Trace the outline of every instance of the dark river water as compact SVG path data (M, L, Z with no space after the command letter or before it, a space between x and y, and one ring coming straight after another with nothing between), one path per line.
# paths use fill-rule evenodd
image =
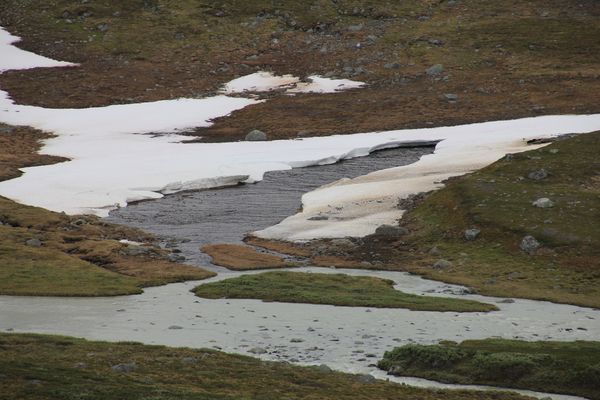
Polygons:
M155 235L161 239L162 245L179 249L189 264L201 266L210 265L210 258L199 250L201 246L211 243L240 243L246 233L266 228L297 212L300 208L302 195L319 187L345 177L351 178L382 169L414 163L422 156L433 152L433 147L421 147L417 148L400 148L377 151L369 156L356 158L329 165L300 168L266 173L263 180L255 184L244 184L232 187L172 194L160 199L131 204L124 208L112 212L106 221L140 228Z

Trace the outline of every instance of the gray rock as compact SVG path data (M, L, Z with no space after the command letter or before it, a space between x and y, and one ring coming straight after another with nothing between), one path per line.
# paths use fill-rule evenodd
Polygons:
M28 239L25 243L27 246L34 247L41 247L42 245L42 241L36 238L30 238L32 239Z
M198 358L194 357L183 357L181 360L182 363L184 364L191 365L196 364L199 362Z
M180 262L185 261L185 257L179 254L173 253L171 253L167 255L167 260L171 262Z
M70 222L71 225L74 226L80 226L88 224L88 221L85 220L80 218Z
M352 25L348 27L348 31L353 32L357 32L362 31L364 26L361 24L357 25Z
M84 362L78 362L73 365L74 368L79 369L85 369L87 366L88 365Z
M347 238L341 238L339 239L333 239L330 241L330 245L337 247L352 247L355 245L353 241Z
M528 178L534 180L538 181L541 180L546 179L548 175L547 171L545 169L541 169L539 170L533 171L528 174Z
M12 126L0 126L0 134L12 133L14 129Z
M183 327L176 325L172 325L167 328L170 330L182 330L183 328Z
M96 26L96 29L101 32L105 32L109 29L109 25L106 23L101 23Z
M130 373L136 370L138 368L137 367L136 363L125 363L121 364L113 365L111 368L113 371L123 373Z
M541 248L541 244L532 236L528 235L523 238L520 245L521 250L529 254L531 254L535 253L537 249Z
M255 347L247 351L250 352L248 353L259 355L268 353L267 352L267 350L261 347Z
M289 341L292 343L300 343L304 342L304 340L299 338L293 338Z
M309 221L321 221L328 220L329 218L329 217L321 215L317 216L316 216L308 218Z
M451 102L455 102L458 100L459 96L455 94L449 93L447 93L443 95L444 99Z
M399 226L385 225L381 225L376 229L375 234L375 235L382 236L391 237L395 238L403 236L409 233L409 232L406 228Z
M478 237L481 232L479 229L475 228L470 228L472 229L468 229L464 232L464 236L466 240L470 241L474 240Z
M441 75L444 71L444 68L442 64L436 64L427 69L426 69L425 73L429 76L437 76Z
M360 375L356 375L356 380L361 383L372 383L376 381L376 378L369 374L358 374Z
M318 366L317 369L319 372L328 373L332 372L333 371L330 367L325 364L322 364Z
M428 253L432 255L439 255L440 253L439 249L436 247L434 247L430 249Z
M392 62L394 63L388 63L384 64L384 68L387 69L399 69L401 66L402 65L396 62Z
M447 269L452 267L453 266L452 262L449 261L444 259L439 259L433 266L433 268L438 269Z
M248 133L245 138L246 141L265 141L268 139L267 134L259 130L255 129Z
M150 253L151 253L151 249L147 247L143 246L135 245L128 245L119 251L121 254L127 256L135 256L146 255Z
M513 299L507 298L509 299L504 299L497 302L497 303L502 304L510 304L515 303L515 300Z
M548 198L540 198L531 203L534 206L540 208L551 208L554 206L554 202L553 202Z

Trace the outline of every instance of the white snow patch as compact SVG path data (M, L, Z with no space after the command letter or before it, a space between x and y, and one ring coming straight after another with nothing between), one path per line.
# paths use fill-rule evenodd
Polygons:
M295 87L291 88L286 91L288 93L334 93L340 91L351 89L360 88L366 85L364 82L354 81L346 79L332 79L323 77L316 75L308 77L309 82L299 82Z
M590 132L600 129L600 114L575 116L551 116L438 128L394 131L369 134L372 144L385 143L384 138L391 144L414 140L441 140L433 154L422 157L418 162L410 165L379 171L353 179L344 179L306 194L302 198L303 210L276 225L254 233L257 237L293 241L302 241L318 238L361 237L374 233L379 225L393 223L402 217L404 211L397 207L398 201L413 194L438 189L444 186L441 182L451 177L465 174L491 164L508 153L514 153L536 148L526 143L528 139L553 137L561 134ZM363 155L369 150L357 148L351 155Z
M276 76L269 72L258 72L232 80L223 86L221 93L230 94L252 92L267 92L280 89L290 88L296 85L301 80L298 78L291 75Z
M73 66L78 65L67 62L57 61L25 51L13 46L13 44L19 42L20 38L12 35L0 26L0 73L8 70L21 69L28 69L40 67L60 67Z

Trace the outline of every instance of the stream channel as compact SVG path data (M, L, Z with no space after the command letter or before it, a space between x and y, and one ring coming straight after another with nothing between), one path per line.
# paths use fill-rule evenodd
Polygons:
M383 309L302 304L270 303L254 300L212 300L197 298L189 291L197 285L255 272L235 272L211 265L208 257L199 250L200 245L211 243L239 243L246 233L273 225L295 212L301 205L301 194L344 177L354 177L377 170L412 163L433 148L403 148L376 152L369 156L344 161L336 164L267 173L260 183L204 191L176 193L157 200L140 202L111 213L107 221L141 228L160 237L163 245L179 249L189 264L202 266L220 273L216 277L200 282L179 283L147 289L140 295L105 298L52 298L0 296L0 331L30 332L66 335L100 340L133 341L161 345L214 348L228 352L252 355L267 360L285 361L305 365L325 365L344 372L367 374L413 385L430 387L477 388L472 386L446 385L420 379L388 377L374 366L385 351L407 343L433 344L440 340L458 341L496 337L530 340L600 340L600 310L521 299L506 303L500 299L465 293L462 287L428 280L402 272L329 269L305 267L296 271L372 276L394 280L397 289L408 293L469 299L496 304L500 310L488 313L422 312L399 309ZM518 391L532 396L566 400L577 397Z

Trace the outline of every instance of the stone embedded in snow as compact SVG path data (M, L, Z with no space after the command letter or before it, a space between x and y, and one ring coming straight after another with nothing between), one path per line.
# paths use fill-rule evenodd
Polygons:
M316 75L308 77L308 82L299 82L294 87L287 90L286 93L294 94L295 93L333 93L345 90L359 88L366 86L364 82L355 81L347 79L332 79Z
M548 198L539 198L532 203L533 206L540 208L551 208L554 206L554 202L553 202Z
M266 354L267 352L267 350L261 347L255 347L247 351L249 352L249 353L257 355Z
M269 72L256 72L256 73L240 77L225 84L221 92L225 94L241 94L249 92L266 92L294 87L293 86L300 81L300 79L291 75L276 76Z
M248 141L265 141L268 139L267 134L259 130L254 129L245 136L245 140Z

